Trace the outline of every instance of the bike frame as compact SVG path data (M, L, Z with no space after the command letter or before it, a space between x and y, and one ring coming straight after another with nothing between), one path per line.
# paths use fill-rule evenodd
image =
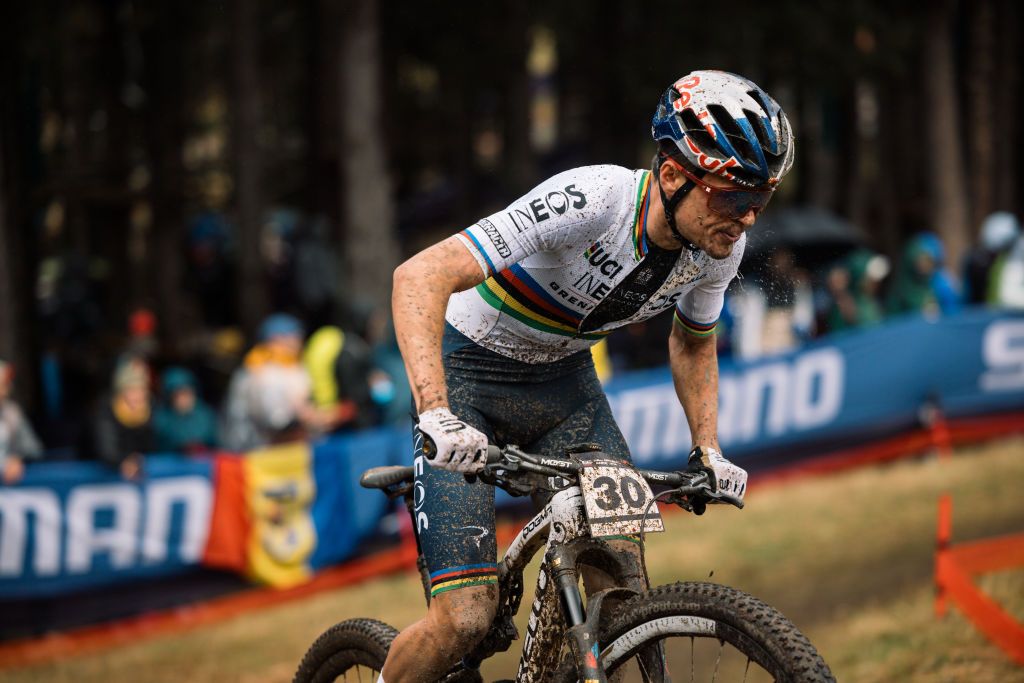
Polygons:
M552 498L518 533L499 564L499 575L520 586L523 571L542 547L546 550L539 571L534 596L516 678L517 683L538 683L549 679L557 665L564 634L569 643L581 680L603 682L607 679L598 663L599 657L597 638L601 604L606 597L625 599L647 588L643 570L634 555L615 550L604 540L591 537L585 514L583 496L579 486L570 486L553 494ZM598 592L589 599L590 615L586 613L579 587L578 564L595 567L610 576L618 587ZM492 652L480 653L479 660L491 656ZM512 605L514 614L519 607L516 600Z

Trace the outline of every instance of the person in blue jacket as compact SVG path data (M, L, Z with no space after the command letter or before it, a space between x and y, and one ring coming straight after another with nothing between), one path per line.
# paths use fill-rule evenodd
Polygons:
M155 413L154 422L158 450L162 452L197 452L211 449L217 446L217 422L215 412L199 397L196 378L192 372L182 367L170 367L164 372L162 380L163 397L164 401Z

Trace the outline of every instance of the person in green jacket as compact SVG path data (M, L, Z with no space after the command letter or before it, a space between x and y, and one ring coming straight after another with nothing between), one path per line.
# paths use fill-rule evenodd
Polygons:
M880 323L884 316L878 297L879 284L889 272L889 264L886 258L866 249L858 249L852 253L830 271L827 283L832 299L832 304L827 315L827 324L830 331L835 331L872 326Z
M199 452L217 447L217 422L214 410L199 397L197 382L193 373L183 367L170 367L163 374L162 383L164 402L157 410L154 417L154 425L158 450L162 452Z

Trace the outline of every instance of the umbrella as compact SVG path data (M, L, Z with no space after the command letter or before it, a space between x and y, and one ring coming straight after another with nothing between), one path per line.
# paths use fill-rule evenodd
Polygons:
M779 248L786 248L793 252L799 262L803 263L828 261L834 259L867 242L867 237L858 227L827 209L816 207L794 207L766 211L749 231L746 254L757 257Z

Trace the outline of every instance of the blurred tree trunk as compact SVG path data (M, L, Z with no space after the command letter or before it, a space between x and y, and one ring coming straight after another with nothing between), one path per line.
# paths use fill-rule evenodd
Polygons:
M184 119L183 46L186 42L184 29L186 20L182 4L173 0L164 0L159 7L159 29L149 42L156 47L152 56L151 75L152 110L150 118L150 150L153 172L150 186L154 217L153 225L157 312L160 334L166 351L176 354L182 337L185 309L183 297L183 279L184 185L182 155L184 140Z
M971 195L970 234L974 235L985 216L992 212L994 203L995 94L997 87L995 80L995 10L993 0L977 0L970 4L970 31L967 70L967 113L970 151L969 155L971 171L970 178Z
M18 325L17 304L18 298L15 292L15 279L13 271L13 263L16 259L14 245L14 232L8 217L9 211L7 201L4 168L4 140L0 136L0 358L17 363L18 349L17 330L21 327Z
M252 0L234 0L232 7L231 27L232 43L231 56L234 91L232 100L233 114L234 172L236 209L235 227L238 245L238 293L239 317L246 332L252 334L267 311L267 286L262 265L260 246L262 227L262 199L261 194L262 162L258 138L260 121L260 92L258 50L258 4Z
M879 196L880 211L878 229L875 233L876 245L884 253L895 256L902 246L902 219L900 203L903 198L914 196L914 180L910 165L903 160L914 158L920 149L916 144L911 147L908 142L916 138L910 130L905 136L901 127L904 122L913 122L914 118L904 118L902 113L914 111L911 107L916 107L916 101L907 91L905 84L898 80L890 78L879 89L879 100L887 103L888 114L879 117L879 149L885 150L884 156L878 160L878 179L876 186ZM895 172L891 159L898 160L907 171Z
M9 131L13 131L12 100L16 98L21 83L15 73L16 49L11 7L4 7L0 12L0 18L3 22L0 26L0 75L7 86L7 96L0 104L0 358L18 364L19 336L22 326L18 324L18 298L15 288L17 280L14 267L19 260L17 251L13 218L15 214L8 202L8 176L6 172L7 155L17 158L14 149L7 149Z
M831 209L835 209L835 184L831 181L835 178L837 162L835 151L831 147L832 139L826 135L826 108L828 101L815 87L804 90L800 99L800 115L801 125L800 138L797 143L802 148L797 160L802 164L801 184L805 191L806 202L812 205Z
M456 203L456 222L467 224L474 219L476 177L474 165L474 139L479 132L473 113L475 89L472 84L472 77L467 66L461 62L451 70L451 78L446 79L450 85L452 94L450 101L454 103L455 110L453 117L454 125L450 133L450 147L453 151L457 196ZM502 159L509 152L506 148L502 153Z
M996 28L998 51L996 58L994 98L994 187L993 208L1000 210L1021 211L1024 207L1021 202L1022 197L1016 193L1022 176L1018 171L1017 154L1021 146L1020 125L1019 121L1024 98L1020 88L1020 64L1024 56L1021 49L1022 15L1015 0L999 0L996 7Z
M364 0L346 6L340 51L339 90L341 187L345 253L348 264L348 298L360 297L376 306L387 307L390 297L392 273L398 263L399 253L395 237L395 216L394 201L386 156L381 96L378 0Z
M336 199L338 186L337 173L339 146L336 141L337 103L336 72L338 65L333 47L339 43L339 28L342 22L341 7L336 3L323 0L307 0L308 18L306 28L307 39L306 136L307 143L306 158L307 207L312 215L325 215L337 220L340 206Z
M530 106L531 102L530 77L527 68L527 60L530 43L528 6L521 0L505 0L501 34L504 38L504 56L508 87L504 89L505 101L504 111L505 133L505 146L510 186L514 195L523 193L538 182L533 164L533 155L530 136Z
M862 99L870 96L872 84L863 78L851 81L846 103L848 108L847 115L850 124L848 133L850 142L847 159L848 164L845 214L850 221L874 236L877 228L867 219L870 211L869 203L873 198L870 190L868 173L873 143L866 134Z
M941 236L947 252L947 263L956 269L970 241L967 187L964 166L964 154L960 142L964 129L958 119L958 96L952 40L954 6L950 0L935 3L928 11L924 43L924 96L931 113L926 118L926 137L931 155L928 160L930 227Z

